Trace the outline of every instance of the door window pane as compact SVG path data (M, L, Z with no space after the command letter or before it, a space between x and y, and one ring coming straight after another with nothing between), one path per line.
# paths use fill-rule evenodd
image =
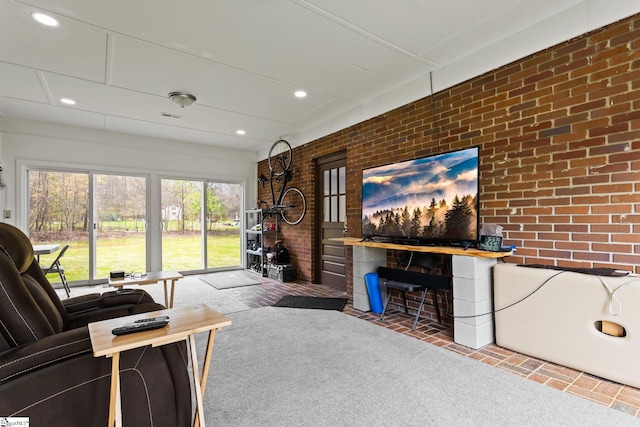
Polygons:
M323 193L323 218L324 222L344 222L346 215L346 167L331 168L323 171L324 182Z
M203 268L203 251L201 222L202 216L202 182L198 181L163 179L162 184L162 269L182 271L189 270L198 270Z
M191 271L212 269L222 267L237 267L242 265L241 257L240 216L241 185L235 184L210 182L202 180L188 180L162 179L162 266L163 270Z
M146 272L146 178L133 176L111 175L95 175L96 233L96 279L108 278L110 271L122 270L127 273Z
M336 222L338 219L338 196L331 196L331 222Z
M60 263L65 267L65 276L69 282L78 281L85 281L89 279L89 220L88 201L89 177L87 173L75 173L51 171L29 170L27 176L29 192L29 238L35 244L58 244L61 248L68 243L69 247ZM46 254L39 257L41 265L48 266L54 261L58 253ZM53 274L46 277L53 283L61 282L59 276Z
M240 221L242 217L240 210L240 202L241 186L237 184L218 183L208 182L206 198L207 256L206 268L241 266L240 227Z
M330 194L330 170L325 170L323 173L323 179L324 177L323 184L324 182L323 189L323 195L326 196Z
M331 173L331 191L330 189L331 194L336 194L338 190L338 177L337 170L332 168Z

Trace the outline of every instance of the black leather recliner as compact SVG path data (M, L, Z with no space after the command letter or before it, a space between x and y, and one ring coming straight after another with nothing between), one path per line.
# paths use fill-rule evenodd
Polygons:
M144 290L127 290L82 296L61 301L46 278L34 257L31 243L26 235L11 225L0 223L0 417L29 417L31 426L66 427L105 427L108 421L111 363L110 358L93 356L87 325L91 322L127 315L163 309ZM192 409L188 362L185 343L177 343L154 348L148 347L122 352L120 362L123 426L139 427L150 426L185 427L191 424Z

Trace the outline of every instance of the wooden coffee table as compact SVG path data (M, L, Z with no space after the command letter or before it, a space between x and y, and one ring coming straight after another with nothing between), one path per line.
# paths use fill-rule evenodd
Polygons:
M162 310L90 323L88 326L94 357L112 357L112 365L109 416L109 427L116 425L120 426L122 417L120 403L119 361L121 352L132 349L149 345L155 347L186 340L190 351L196 402L196 410L194 418L194 426L204 425L203 396L205 390L216 329L231 325L231 321L223 315L205 305L189 306ZM169 324L162 328L118 336L111 334L113 328L138 320L159 316L170 316ZM208 342L203 364L202 375L199 374L194 335L199 332L209 331Z
M127 277L120 279L109 279L108 284L113 287L117 288L121 288L127 285L131 285L135 284L140 285L145 285L154 284L163 281L164 285L165 307L172 308L174 299L174 289L176 281L184 277L176 271L160 271L158 272L150 272L144 273L144 276L138 277ZM170 299L168 294L167 285L167 281L171 281Z

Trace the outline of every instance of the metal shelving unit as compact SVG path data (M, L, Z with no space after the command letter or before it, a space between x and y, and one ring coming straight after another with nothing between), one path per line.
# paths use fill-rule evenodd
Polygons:
M266 255L270 246L268 243L274 243L278 238L278 228L279 226L278 215L271 215L260 209L245 210L245 222L246 226L245 233L245 238L246 268L250 271L261 275L266 278L268 274Z

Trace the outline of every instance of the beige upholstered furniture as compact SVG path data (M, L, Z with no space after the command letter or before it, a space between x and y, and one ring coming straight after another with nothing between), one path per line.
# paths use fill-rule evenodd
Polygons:
M523 266L512 264L499 264L494 267L494 300L496 335L496 344L508 349L635 387L640 387L640 336L635 334L640 332L640 277L628 276L610 276Z

